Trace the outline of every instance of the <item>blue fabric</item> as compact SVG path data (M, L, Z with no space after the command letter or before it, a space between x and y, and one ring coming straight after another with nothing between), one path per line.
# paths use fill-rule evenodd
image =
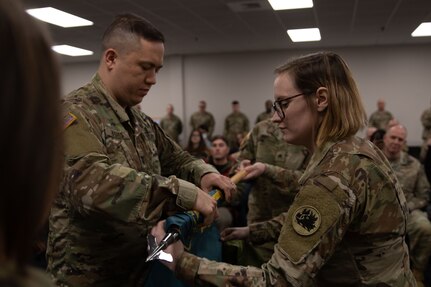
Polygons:
M198 256L217 261L221 261L222 257L222 245L217 227L214 223L211 226L202 230L195 230L191 237L191 246L189 252ZM160 262L157 260L151 263L152 265L146 282L144 286L149 287L188 287L188 285L175 278L174 274Z

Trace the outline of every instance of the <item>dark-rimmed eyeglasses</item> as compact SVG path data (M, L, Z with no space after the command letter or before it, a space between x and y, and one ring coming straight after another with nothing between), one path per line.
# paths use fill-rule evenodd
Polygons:
M280 119L284 119L285 117L285 115L284 110L287 109L291 101L295 98L306 94L304 93L300 93L290 97L279 100L274 101L273 105L272 106L273 110L276 112Z

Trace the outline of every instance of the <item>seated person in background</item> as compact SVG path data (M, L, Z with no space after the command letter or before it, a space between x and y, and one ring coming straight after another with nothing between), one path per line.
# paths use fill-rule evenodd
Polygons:
M230 176L236 163L236 160L229 156L229 147L227 142L225 138L221 135L217 135L212 137L212 148L210 149L211 155L209 159L208 163L214 166L221 174L226 176ZM231 205L235 205L233 201L230 204L224 203L218 208L219 216L216 220L217 228L221 231L228 227L232 226L234 224L236 215L235 209Z
M407 226L407 232L409 240L410 254L412 265L412 269L419 286L423 286L424 276L424 272L431 254L431 224L427 217L426 212L422 210L426 208L429 202L429 195L430 187L422 166L418 160L401 150L406 143L407 131L405 127L401 125L395 125L388 129L384 137L384 146L383 151L395 172L396 175L401 184L405 196L407 200L407 205L411 213L408 217Z
M191 133L189 137L188 144L185 150L190 154L195 157L203 160L206 162L208 162L210 151L207 147L207 146L203 137L202 134L199 129L194 129Z
M407 204L400 185L383 153L368 141L359 138L354 135L366 124L366 114L355 82L347 65L339 55L331 52L319 52L294 59L277 69L274 84L275 112L271 120L277 123L283 134L283 139L292 144L305 146L313 155L300 181L300 188L288 212L282 213L278 222L269 221L241 228L247 237L266 241L278 238L271 259L259 268L239 266L206 260L185 252L180 240L169 246L165 251L172 254L174 262L161 261L180 278L190 284L220 286L393 286L403 287L415 286L415 280L410 269L408 249L405 242L406 220L408 213ZM160 240L165 236L164 221L160 221L150 232Z
M212 138L212 146L210 150L210 155L208 163L214 166L222 175L226 176L230 176L233 170L234 165L236 164L236 160L229 156L229 146L224 136L217 135Z
M381 149L383 149L384 145L383 139L386 132L386 131L382 129L378 129L371 135L370 140L372 142L378 147Z
M374 131L375 133L378 129L375 127L370 126L372 127L367 127L365 139L370 140L371 142L371 137L374 133Z
M0 286L26 287L35 286L39 287L54 286L49 277L41 271L28 267L33 244L46 221L50 207L59 185L62 165L62 146L60 108L59 70L49 42L39 26L24 10L19 0L5 0L0 2L0 36L2 40L0 51L3 56L2 67L5 71L0 78L0 131L4 138L0 142L0 148L3 152L1 163L0 179L2 184L0 206Z

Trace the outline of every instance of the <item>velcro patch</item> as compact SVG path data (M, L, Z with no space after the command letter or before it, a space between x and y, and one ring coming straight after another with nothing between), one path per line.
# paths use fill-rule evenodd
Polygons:
M345 200L347 196L344 192L337 193L338 187L331 192L319 185L315 185L310 182L300 190L295 199L287 214L286 220L283 225L278 241L279 246L286 252L290 261L295 264L300 262L321 242L328 231L340 220L341 210L339 203ZM341 196L338 199L337 195Z
M71 124L77 120L77 117L73 114L70 112L68 112L65 116L63 120L63 129L67 129Z
M304 236L308 236L314 234L319 228L321 224L321 215L317 209L309 205L304 205L295 210L292 219L292 225L294 230L299 234Z

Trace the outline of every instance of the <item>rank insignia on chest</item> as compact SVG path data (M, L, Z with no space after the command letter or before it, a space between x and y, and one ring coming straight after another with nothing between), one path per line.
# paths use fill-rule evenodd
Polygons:
M308 236L313 234L319 229L321 222L321 218L320 214L317 209L311 206L306 205L298 208L294 213L292 220L292 225L294 230L299 234L304 236Z
M68 128L71 124L77 120L77 117L73 114L69 112L64 116L63 123L63 129L64 129Z

